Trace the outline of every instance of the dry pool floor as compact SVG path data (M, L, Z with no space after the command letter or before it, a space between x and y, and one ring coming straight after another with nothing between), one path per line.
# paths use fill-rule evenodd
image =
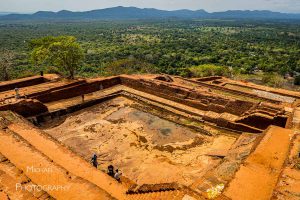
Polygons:
M207 136L188 128L138 109L134 105L138 103L124 97L117 97L113 99L67 116L62 122L43 129L52 136L65 144L78 154L88 160L95 152L98 156L98 160L101 170L106 170L107 166L111 164L120 169L125 177L139 184L153 184L173 182L177 182L185 185L189 185L210 170L218 165L223 160L220 158L208 156L207 153L213 151L225 151L229 149L236 140L236 137L228 135Z

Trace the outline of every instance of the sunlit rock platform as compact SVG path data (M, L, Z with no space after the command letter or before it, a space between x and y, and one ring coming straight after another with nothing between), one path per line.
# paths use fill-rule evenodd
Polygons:
M67 80L53 74L37 76L0 83L0 198L7 199L192 199L206 199L210 198L221 199L298 199L300 194L299 147L300 136L298 132L300 112L299 106L300 93L261 86L246 82L235 81L224 77L208 77L197 79L189 79L176 76L162 75L124 75L104 78ZM121 184L105 173L109 164L122 171ZM92 167L89 161L94 152L98 157L99 169ZM27 189L34 186L42 186L39 191ZM19 88L20 99L15 97L15 88ZM60 188L50 190L49 186L60 186ZM218 187L220 190L212 194Z

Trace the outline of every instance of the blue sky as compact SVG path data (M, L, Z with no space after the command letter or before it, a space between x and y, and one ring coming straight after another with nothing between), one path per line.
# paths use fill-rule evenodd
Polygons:
M75 11L81 11L104 8L118 6L134 6L142 8L155 8L168 10L185 9L190 9L195 10L200 9L204 9L211 12L215 11L234 10L240 9L243 10L270 10L274 11L287 12L300 13L300 0L125 0L122 1L118 0L0 0L0 11L21 12L27 13L42 10L58 11L63 9Z

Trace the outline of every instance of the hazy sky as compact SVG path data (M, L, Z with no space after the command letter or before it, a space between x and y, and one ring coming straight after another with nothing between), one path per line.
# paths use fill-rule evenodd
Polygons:
M0 11L23 12L33 12L41 10L47 10L56 11L64 9L68 10L77 11L81 11L104 8L116 6L134 6L142 8L156 8L168 10L183 9L190 9L195 10L200 9L204 9L208 11L218 11L242 9L256 10L270 10L275 11L300 13L300 0L122 0L124 1L118 0L0 0Z

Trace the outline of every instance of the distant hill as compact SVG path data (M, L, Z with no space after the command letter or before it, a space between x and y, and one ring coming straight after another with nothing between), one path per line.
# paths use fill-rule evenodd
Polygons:
M0 12L0 16L6 15L13 14L12 12Z
M123 7L119 6L121 7L116 7L96 10L81 12L75 12L64 10L58 12L44 11L40 11L33 14L11 14L5 15L0 16L0 20L120 20L143 19L165 19L169 18L190 19L209 18L232 19L238 18L239 19L300 19L300 14L292 14L276 12L268 11L264 11L234 10L230 11L209 13L204 10L198 10L194 11L190 10L180 10L170 11L155 9L147 8L143 9L134 7Z

